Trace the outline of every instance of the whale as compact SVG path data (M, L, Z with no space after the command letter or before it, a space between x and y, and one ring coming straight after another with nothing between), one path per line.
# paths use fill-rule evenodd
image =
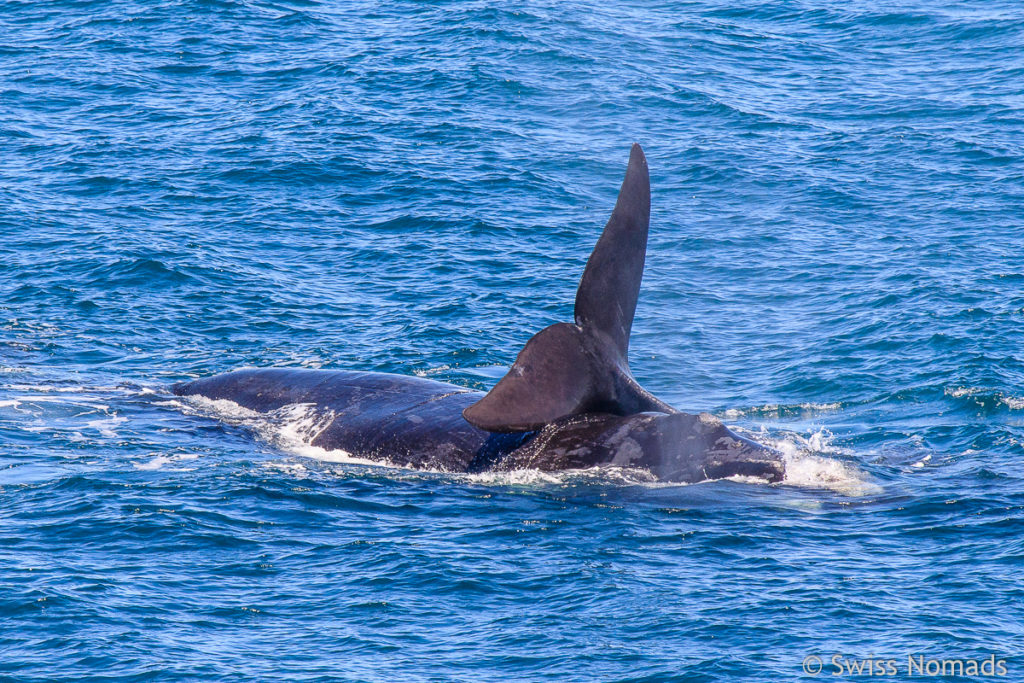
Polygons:
M747 477L771 483L783 480L786 470L781 452L735 433L713 414L682 412L649 393L634 379L628 363L628 347L646 259L651 199L648 164L640 144L633 144L624 178L614 208L586 264L576 292L573 321L554 323L530 337L505 375L487 392L419 377L376 372L282 368L242 369L173 385L172 392L179 396L229 401L272 418L296 405L310 409L319 428L309 445L390 466L447 472L497 472L527 469L549 472L598 468L627 468L664 482L692 483L734 477Z

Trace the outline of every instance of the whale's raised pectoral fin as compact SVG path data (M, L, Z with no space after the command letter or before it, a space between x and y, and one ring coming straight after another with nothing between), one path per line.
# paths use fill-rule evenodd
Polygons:
M614 210L587 264L578 289L575 304L575 324L561 323L549 326L529 340L507 375L482 399L465 410L463 414L466 420L479 428L494 432L522 431L536 429L562 417L588 412L606 412L623 415L648 410L673 410L640 388L629 373L627 358L629 338L643 273L650 213L650 186L646 159L639 145L633 144L626 174Z

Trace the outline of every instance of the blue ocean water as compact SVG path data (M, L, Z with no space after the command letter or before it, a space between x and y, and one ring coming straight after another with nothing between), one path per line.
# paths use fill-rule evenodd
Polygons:
M1024 11L1012 1L960 2L529 2L516 7L462 0L422 3L209 0L1 2L0 7L0 679L15 681L453 680L776 681L803 678L805 658L821 657L821 679L860 679L845 666L872 657L898 662L891 679L918 679L907 658L1003 660L1008 680L1024 680ZM706 410L788 453L788 480L775 486L729 481L666 487L618 473L459 475L371 467L310 448L303 414L275 423L171 398L170 383L245 366L342 368L411 373L484 389L495 382L533 331L570 317L576 281L614 201L632 140L646 146L653 190L651 243L630 353L634 375L654 393L686 411Z

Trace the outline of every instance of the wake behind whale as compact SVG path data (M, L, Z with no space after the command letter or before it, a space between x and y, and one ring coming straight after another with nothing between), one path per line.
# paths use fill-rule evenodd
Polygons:
M508 372L488 394L423 378L372 372L286 369L241 370L174 386L174 394L230 401L246 409L267 415L296 404L310 406L321 428L311 440L312 447L343 451L359 458L403 466L452 472L508 471L526 469L545 471L610 467L644 470L663 482L693 482L743 475L773 482L782 480L786 468L780 452L738 435L712 415L682 413L648 393L634 380L628 365L629 338L643 274L650 214L650 184L646 159L640 146L634 143L616 205L588 261L577 290L573 323L556 323L535 334L522 349Z

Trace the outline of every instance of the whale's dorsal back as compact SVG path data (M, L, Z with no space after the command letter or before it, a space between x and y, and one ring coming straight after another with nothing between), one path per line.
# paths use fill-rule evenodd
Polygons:
M651 410L674 411L638 386L629 371L627 358L629 339L643 273L650 214L650 184L646 160L640 145L634 144L615 208L587 263L576 295L575 324L561 323L549 326L529 339L508 373L485 397L462 412L466 420L477 427L494 432L522 431L535 429L566 416L589 412L603 412L624 415Z

